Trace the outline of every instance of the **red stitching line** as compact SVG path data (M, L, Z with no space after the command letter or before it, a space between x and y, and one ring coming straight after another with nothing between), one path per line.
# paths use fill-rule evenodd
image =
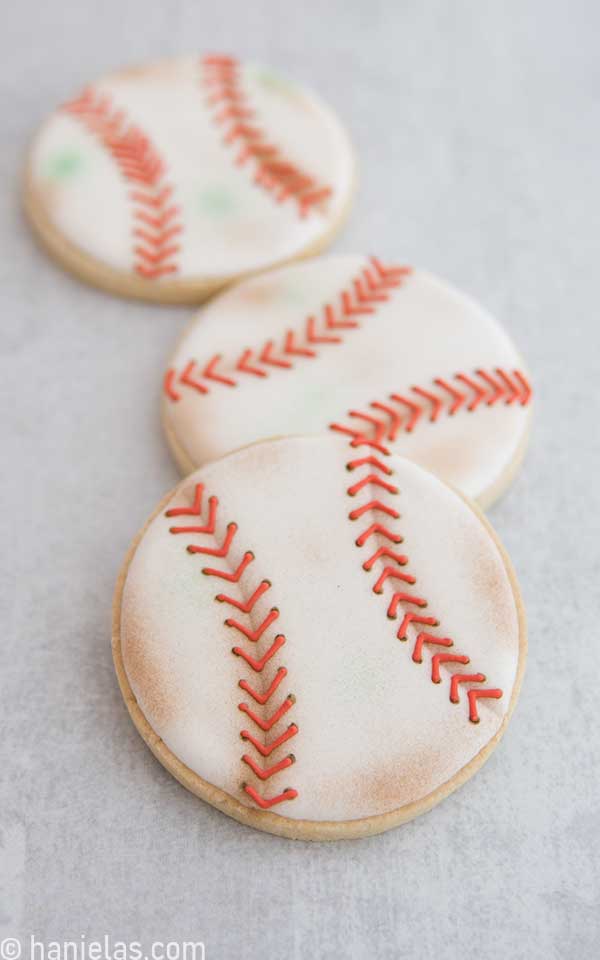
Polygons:
M488 371L478 367L471 376L464 373L454 374L449 380L438 377L431 381L437 392L429 387L411 386L407 392L416 395L417 399L408 395L391 394L388 399L402 408L402 413L392 405L374 401L369 407L383 413L384 417L376 417L368 411L350 410L348 416L355 420L364 420L364 427L345 423L332 423L329 428L355 438L371 436L374 427L380 441L393 442L400 432L411 433L418 423L426 419L433 423L438 422L443 413L451 417L460 410L474 412L480 405L493 406L501 400L508 406L516 402L523 406L531 402L532 388L525 374L517 370L510 372L500 368ZM460 390L452 380L461 384Z
M235 360L225 361L221 354L215 354L203 368L192 358L180 372L171 367L165 375L163 388L167 397L173 402L181 400L181 388L191 389L200 394L209 393L211 386L206 381L216 382L231 387L236 387L244 377L229 375L235 373L263 379L274 373L274 368L291 371L295 364L290 358L295 357L314 359L320 355L315 347L321 345L325 347L343 342L343 335L340 331L361 328L360 320L348 320L350 316L373 315L380 303L388 300L394 290L399 288L412 270L405 266L386 266L373 256L369 262L371 267L365 267L338 296L337 303L325 303L320 315L307 317L302 331L288 330L279 344L271 339L256 348L245 348ZM333 336L330 331L337 331Z
M417 632L412 652L413 663L422 664L424 652L434 648L431 658L431 680L437 684L442 682L441 665L466 665L470 663L469 657L463 654L440 653L438 648L451 648L455 642L450 638L437 635L430 630L441 627L439 620L435 617L418 612L427 606L426 598L396 588L396 584L387 608L387 618L396 619L401 611L402 621L396 635L399 640L407 642L409 629L413 624ZM372 586L373 593L382 594L387 581L400 581L414 586L417 578L403 570L409 563L408 555L398 553L384 542L361 566L368 572L378 565L378 575ZM453 666L449 671L449 698L452 703L460 703L459 684L470 684L467 694L470 722L479 723L478 699L488 698L499 699L503 694L501 689L480 686L487 681L483 673L452 672ZM384 487L390 497L399 496L398 486L384 482L375 474L365 472L363 479L347 488L347 496L354 497L360 491L368 498L372 486ZM355 544L361 549L373 536L395 543L402 543L402 536L385 524L375 522L370 524L356 539ZM391 506L378 500L368 500L351 512L348 518L356 519L374 511L383 512L396 520L401 515ZM383 456L390 456L382 442L385 425L380 424L376 427L375 440L369 440L357 431L349 447L376 445ZM374 465L374 460L389 475L393 475L393 469L372 456L347 462L347 469L353 471L361 466L368 468ZM519 382L522 391L530 391L524 376ZM506 390L513 390L512 381L507 377ZM436 418L439 411L437 404L432 405ZM417 609L406 611L406 604ZM495 389L497 385L495 379L491 385Z
M172 534L208 534L214 537L218 517L219 501L215 495L208 498L208 510L203 513L204 485L198 482L195 487L193 504L189 507L174 507L165 512L166 518L187 517L199 517L201 522L193 525L171 526L168 531ZM238 709L263 733L270 732L293 706L296 698L288 693L278 706L269 705L270 715L260 715L245 702L238 703ZM249 642L257 644L279 615L278 609L274 606L258 626L254 627L249 619L247 623L231 617L225 620L225 625L239 632ZM240 730L241 739L252 745L262 757L266 757L298 733L298 726L293 723L268 743L262 742L245 729ZM228 523L221 545L211 546L202 543L188 544L187 553L224 558L228 555L238 530L236 523ZM268 648L256 659L240 646L232 647L232 653L240 657L254 672L259 673L285 643L285 635L277 634ZM271 587L270 580L262 580L247 600L240 601L224 593L216 593L215 600L232 606L249 618L255 605ZM286 668L280 665L264 693L257 691L244 679L239 679L239 687L248 693L261 708L267 706L287 674ZM270 766L263 767L247 753L240 758L261 781L265 781L293 764L296 759L292 753ZM242 782L242 789L261 809L267 809L285 800L292 800L298 795L296 790L288 787L278 794L268 797L261 794L250 784ZM229 582L239 582L254 558L254 553L247 551L235 571L203 567L202 574L219 577Z
M208 93L208 104L213 110L213 121L224 129L224 144L239 148L235 158L235 164L242 166L252 159L254 172L254 183L270 192L277 204L290 200L295 200L300 217L305 217L313 208L321 209L332 193L332 188L319 182L308 173L289 161L261 126L257 125L255 111L250 104L246 93L242 87L238 61L228 56L212 55L203 58L201 62L201 81Z
M179 206L171 203L172 187L165 182L166 165L158 150L145 133L130 123L123 111L114 107L111 98L88 87L75 99L64 104L62 109L81 122L91 134L95 135L112 157L125 180L134 185L129 197L133 205L133 255L135 272L148 280L178 272L176 257L181 248L174 240L182 231Z

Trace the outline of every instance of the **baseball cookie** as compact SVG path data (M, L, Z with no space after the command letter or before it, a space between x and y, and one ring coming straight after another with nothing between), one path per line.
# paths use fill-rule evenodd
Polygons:
M264 830L290 838L327 839L356 837L384 831L431 808L480 768L503 734L516 700L524 666L526 642L524 616L514 575L502 547L480 512L433 475L366 437L344 446L325 436L261 442L199 469L164 500L131 547L115 596L113 650L120 685L133 721L154 754L184 786L234 818Z
M24 195L30 219L47 248L62 264L87 281L121 294L155 301L196 302L233 279L323 249L340 226L350 202L354 180L354 157L347 138L334 114L312 94L266 69L221 55L167 60L105 76L58 109L44 124L31 149Z
M342 436L376 435L394 451L423 465L487 507L505 489L523 455L529 428L531 388L519 354L499 325L476 303L427 273L358 256L334 256L288 267L254 278L225 293L203 309L180 340L164 380L163 403L164 426L174 455L183 473L254 440L282 435L318 433L329 427Z

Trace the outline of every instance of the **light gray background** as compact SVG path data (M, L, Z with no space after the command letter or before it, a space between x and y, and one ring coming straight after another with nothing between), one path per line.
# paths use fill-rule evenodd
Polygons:
M2 16L1 284L2 504L0 535L3 551L0 710L2 714L0 928L3 934L50 938L203 939L209 958L527 958L598 957L600 950L600 843L598 827L599 389L598 257L600 138L599 4L595 2L443 2L183 0L64 0L60 3L14 0ZM111 594L127 543L163 493L177 480L157 419L160 372L189 310L126 303L82 286L55 266L36 248L19 209L18 177L28 139L48 110L97 74L132 60L196 50L224 50L265 61L316 87L341 114L358 148L363 176L355 210L336 250L369 251L426 266L476 296L503 320L533 369L538 408L531 449L517 483L490 515L516 564L530 618L530 657L522 698L504 742L476 778L427 816L378 838L323 846L279 840L237 825L185 792L151 757L128 718L114 678L109 647Z

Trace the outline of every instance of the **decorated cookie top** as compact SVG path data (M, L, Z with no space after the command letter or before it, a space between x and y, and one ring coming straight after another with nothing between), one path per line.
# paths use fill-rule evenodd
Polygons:
M160 507L133 548L120 581L115 604L115 659L123 692L137 727L162 762L190 789L236 818L286 836L324 837L353 836L383 830L430 807L467 778L481 764L502 733L515 700L524 660L524 626L516 585L501 548L480 514L432 474L364 438L355 447L327 436L262 442L204 467L184 481Z
M477 303L425 272L360 256L333 256L283 268L245 282L219 296L203 309L181 338L164 379L163 408L167 437L183 472L255 440L282 435L320 433L329 428L342 437L377 436L395 451L425 466L483 504L488 504L505 488L524 450L530 417L531 388L523 362L503 329Z
M209 56L168 60L108 75L89 86L51 115L39 132L31 154L27 187L29 209L34 223L57 256L78 272L97 270L96 282L139 296L193 300L237 276L320 249L335 231L348 205L354 180L354 161L347 137L333 113L310 93L269 70L224 56Z

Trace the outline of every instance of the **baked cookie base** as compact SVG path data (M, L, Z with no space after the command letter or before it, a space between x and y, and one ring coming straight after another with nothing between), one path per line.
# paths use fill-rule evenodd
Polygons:
M130 716L139 733L157 759L186 789L237 821L265 832L290 839L321 841L361 838L382 833L427 812L468 780L482 766L503 736L519 696L526 663L527 645L526 616L512 564L498 537L478 506L459 494L480 520L499 550L515 597L519 628L519 654L516 677L508 710L498 731L480 752L450 779L431 793L417 801L381 815L347 821L320 821L298 820L249 807L202 778L179 760L152 728L141 709L129 684L122 657L120 630L122 594L129 567L138 545L150 523L163 511L174 494L172 490L161 502L131 544L117 581L113 604L112 650L118 682Z

